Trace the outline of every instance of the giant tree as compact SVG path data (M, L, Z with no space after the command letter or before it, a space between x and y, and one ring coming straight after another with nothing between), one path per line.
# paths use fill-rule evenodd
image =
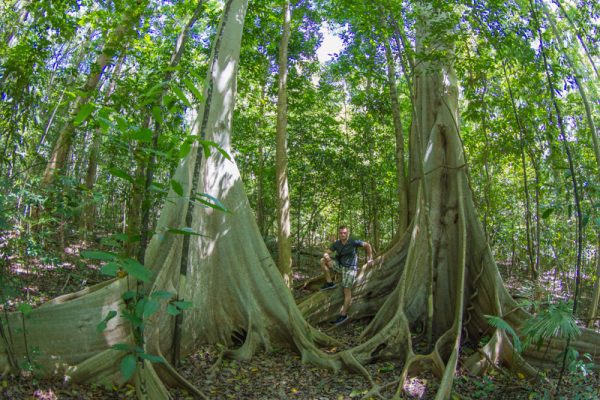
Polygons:
M536 375L533 364L549 362L564 349L561 341L548 342L546 351L529 350L523 355L513 351L513 342L505 330L489 327L485 315L501 316L518 333L529 316L517 306L504 287L479 222L468 182L467 165L459 135L458 83L453 66L459 11L446 2L416 3L413 7L416 61L412 81L414 115L410 136L410 223L406 232L379 258L375 266L360 273L351 317L373 316L364 334L365 343L333 355L322 353L318 346L335 342L305 322L318 322L336 313L341 301L341 294L316 293L297 307L263 242L248 201L231 148L232 116L236 91L236 73L247 0L227 0L214 42L202 103L193 126L194 145L172 178L178 183L168 195L154 235L145 254L145 268L130 259L110 258L122 277L74 294L61 297L25 315L13 312L3 324L0 345L0 365L5 370L15 367L34 345L41 350L36 361L48 372L65 371L74 381L123 381L117 369L127 372L131 363L140 363L135 376L139 397L168 398L164 384L182 384L202 398L165 360L190 351L200 342L219 342L231 347L223 356L247 359L257 350L287 343L301 354L303 361L334 369L346 367L370 376L363 365L373 360L395 358L404 362L397 392L401 392L406 376L429 368L442 378L437 398L448 398L462 343L470 343L479 350L463 364L479 372L500 361L527 375ZM590 331L585 331L572 344L599 359L600 339ZM176 324L168 310L183 306L187 300L193 305ZM428 344L424 349L413 347L413 334L422 333ZM18 335L6 335L7 330L21 323L26 328ZM169 298L169 304L159 303L160 298ZM141 315L141 323L130 316ZM491 339L480 345L484 335ZM100 333L95 327L102 322Z

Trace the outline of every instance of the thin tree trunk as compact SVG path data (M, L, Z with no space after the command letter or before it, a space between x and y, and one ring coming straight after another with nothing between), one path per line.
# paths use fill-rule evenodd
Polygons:
M535 268L534 258L532 244L530 223L531 225L531 212L529 191L527 169L527 165L525 157L525 148L524 129L519 116L508 74L506 70L506 65L503 63L503 69L509 92L512 107L519 133L520 149L521 162L522 168L524 189L525 211L524 217L526 226L525 231L527 248L528 264L531 278L537 282L538 277L538 273Z
M408 184L404 164L404 135L398 99L398 95L396 83L396 78L395 63L387 37L384 41L386 57L388 78L388 84L390 93L393 122L396 144L395 148L398 192L397 192L399 204L398 211L398 231L404 232L408 225Z
M592 144L598 168L600 171L600 146L598 138L598 132L596 128L590 105L587 96L586 91L581 81L581 75L573 59L568 52L562 45L561 37L553 17L545 3L542 2L542 6L548 21L557 40L560 45L563 55L569 66L572 71L572 76L574 79L584 106L586 117L590 131L592 140ZM600 79L600 77L584 43L578 35L578 37L588 56L591 64L594 69L597 80ZM571 24L573 23L565 12L564 14ZM564 12L561 4L560 9Z
M144 258L150 235L150 211L152 204L152 195L150 188L154 180L154 166L156 162L156 153L153 151L147 161L147 165L141 164L140 175L144 181L144 189L138 206L141 213L139 230L140 239L137 257L141 263ZM198 0L194 12L177 37L177 42L167 69L163 78L163 82L169 82L173 77L174 68L179 64L182 56L192 28L200 16L203 9L205 0ZM152 136L152 149L158 151L158 140L162 129L160 121L154 121L154 133ZM165 84L160 94L159 99L155 104L162 104L163 98L167 89ZM148 115L146 123L150 127L152 123L151 115ZM145 170L145 177L143 172Z
M289 188L287 170L287 93L288 57L288 47L291 21L290 2L286 0L283 7L283 17L282 34L279 49L279 86L277 108L276 147L276 166L278 211L278 267L288 288L292 286L292 264L290 236L291 232Z
M80 94L75 101L68 121L60 132L57 140L53 148L49 163L47 164L42 181L42 186L46 187L52 184L55 180L58 173L64 168L67 157L70 151L75 131L75 119L84 105L88 103L94 89L96 88L105 68L112 59L115 52L122 48L125 38L132 28L136 26L148 0L137 0L135 8L123 18L122 24L110 33L106 44L95 62L91 67L91 71L82 89Z
M87 169L85 179L85 185L87 197L85 206L81 222L84 236L94 229L94 225L96 210L96 206L93 197L93 191L97 178L98 161L99 157L102 138L102 131L99 126L92 134L92 143L89 149L89 156ZM125 54L120 56L113 70L112 78L104 96L104 102L107 103L114 92L125 60Z
M573 191L573 197L577 222L576 234L577 254L575 269L575 288L573 296L573 303L572 314L575 318L579 300L579 295L581 279L581 273L583 246L583 217L580 202L580 197L578 183L572 155L567 139L561 111L556 96L556 91L546 53L545 45L534 0L529 0L532 17L537 33L548 86L549 97L554 109L556 116L556 122L560 132L560 136L567 159L570 172ZM567 351L563 351L562 366L556 387L555 395L558 396L560 391L562 381L566 367L567 362ZM571 337L567 337L565 349L569 347L571 341Z
M598 236L598 241L597 241L595 257L596 269L596 277L592 299L591 307L588 316L588 321L587 325L589 328L593 328L596 322L596 317L598 314L598 307L600 300L600 236Z
M535 208L534 223L535 223L533 235L534 236L533 247L533 252L535 255L534 269L538 275L540 274L541 262L541 244L540 240L541 230L540 201L540 187L541 187L539 166L536 158L532 151L530 153L530 157L532 165L534 169L535 179L534 183L535 199Z
M587 57L590 64L596 75L596 79L600 79L600 75L598 70L592 57L585 43L573 21L570 17L568 12L565 9L560 0L553 0L558 7L573 29ZM544 6L546 13L548 10L544 3Z

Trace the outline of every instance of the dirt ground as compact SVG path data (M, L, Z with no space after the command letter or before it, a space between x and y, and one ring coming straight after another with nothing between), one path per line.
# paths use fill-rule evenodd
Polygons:
M365 377L343 371L336 373L302 364L298 355L288 349L277 349L270 353L259 353L251 361L243 362L224 360L216 365L221 350L216 346L204 346L184 360L180 372L211 399L293 399L340 400L365 398L371 388ZM565 377L559 396L554 396L558 371L541 371L540 379L533 381L524 380L500 369L495 370L483 377L475 377L459 369L455 381L452 399L600 399L600 380L597 368L581 357L578 365ZM79 248L71 248L71 255L62 260L31 260L25 268L23 262L8 259L4 266L11 272L3 275L13 289L12 299L3 306L11 310L17 304L23 302L36 306L53 297L92 285L104 279L98 272L98 266L84 262L77 255ZM16 375L0 376L0 399L130 399L136 395L132 386L106 388L92 385L73 385L58 380L39 380L30 371ZM366 398L392 398L398 389L397 378L402 366L392 362L380 362L366 367L380 389L380 397ZM350 319L338 328L326 323L318 327L342 342L344 348L330 348L325 351L336 352L360 343L360 334L369 321ZM401 388L403 399L432 399L437 389L437 378L424 376L418 379L411 379ZM315 259L305 255L298 265L295 278L297 283L320 274ZM520 295L530 293L523 279L505 274L511 291ZM186 392L172 391L175 399L192 399ZM309 294L306 290L296 289L294 295L298 298ZM544 285L549 294L553 285ZM557 295L565 291L557 289Z

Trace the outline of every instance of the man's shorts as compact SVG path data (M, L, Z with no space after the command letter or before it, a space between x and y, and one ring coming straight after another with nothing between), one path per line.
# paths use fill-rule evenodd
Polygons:
M338 273L342 274L342 284L341 282L343 288L351 288L353 285L357 275L358 271L356 268L352 268L343 266L339 264L337 260L333 260L333 270Z

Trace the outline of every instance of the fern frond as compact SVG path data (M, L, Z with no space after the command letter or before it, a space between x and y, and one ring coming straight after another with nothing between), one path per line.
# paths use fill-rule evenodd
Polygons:
M522 342L516 332L510 324L506 321L500 317L491 315L484 315L489 325L495 328L504 330L506 332L512 337L514 349L519 353L523 350Z
M581 330L577 325L574 317L572 314L572 308L569 303L563 302L551 305L548 309L541 312L536 316L527 321L522 332L526 338L525 343L525 348L535 342L539 348L544 341L553 338L562 338L566 339L571 338L580 334Z

